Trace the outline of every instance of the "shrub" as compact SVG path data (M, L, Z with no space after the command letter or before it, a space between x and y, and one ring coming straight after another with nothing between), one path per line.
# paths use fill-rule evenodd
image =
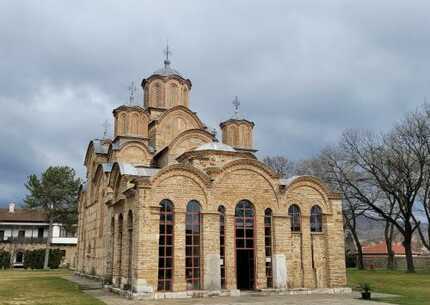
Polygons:
M38 269L42 269L44 265L45 249L38 249L36 250L29 250L25 252L24 261L24 268ZM62 251L59 249L50 249L49 254L49 258L48 267L52 269L57 269L61 262L63 255Z
M9 252L8 251L0 250L0 269L6 269L11 267L11 257Z

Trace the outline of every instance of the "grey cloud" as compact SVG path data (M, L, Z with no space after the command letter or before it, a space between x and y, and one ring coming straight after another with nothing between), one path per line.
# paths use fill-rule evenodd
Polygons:
M111 116L111 109L127 101L127 87L132 80L138 83L162 65L162 51L168 38L173 50L172 65L193 81L191 106L210 127L217 127L220 121L227 119L232 115L231 101L236 94L240 97L242 114L255 122L255 138L260 157L267 154L283 154L295 159L310 157L325 145L334 142L344 128L387 129L407 111L415 109L428 94L429 72L430 28L426 26L430 4L420 1L368 1L215 1L75 1L71 3L56 1L36 1L28 2L4 1L0 3L0 137L0 206L10 200L21 201L25 194L24 183L27 175L40 172L49 165L70 164L83 177L82 161L89 139L103 135L102 122ZM139 91L137 102L143 101Z

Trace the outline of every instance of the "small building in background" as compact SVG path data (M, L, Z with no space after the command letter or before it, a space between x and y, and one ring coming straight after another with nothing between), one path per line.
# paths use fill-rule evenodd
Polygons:
M47 214L41 210L21 208L17 208L15 203L9 203L8 208L0 208L0 251L8 251L11 256L11 265L14 267L23 267L25 259L25 251L30 250L45 249L48 237L49 225L49 220ZM75 264L75 259L77 240L76 234L68 232L61 223L54 223L53 228L51 244L51 249L60 249L63 253L63 260L62 265L74 268Z
M385 241L379 241L377 242L372 242L367 244L362 247L364 265L366 269L385 269L387 266L388 254L387 247ZM415 242L413 242L412 247L414 263L417 270L430 270L430 256ZM394 268L400 270L406 270L405 249L401 242L393 242L392 247L394 255Z

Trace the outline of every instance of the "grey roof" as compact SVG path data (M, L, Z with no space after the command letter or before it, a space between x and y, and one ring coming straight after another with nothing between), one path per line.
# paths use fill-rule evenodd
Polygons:
M170 61L164 61L164 67L155 71L153 74L156 75L167 76L172 75L176 75L182 78L184 77L176 70L171 68L170 65Z
M131 164L127 163L118 163L118 164L120 168L120 173L123 175L130 175L137 176L150 177L155 175L159 170L158 168L137 167Z
M94 139L93 142L94 147L95 151L95 153L102 154L106 154L108 153L109 145L108 143L103 143L102 140L98 139Z
M292 177L285 179L279 179L281 185L289 186L292 182L302 176L292 176Z
M103 171L106 172L111 172L113 164L111 163L102 163Z
M211 143L206 143L194 149L195 151L212 150L219 151L236 152L236 150L232 147L228 145L218 142L209 142Z

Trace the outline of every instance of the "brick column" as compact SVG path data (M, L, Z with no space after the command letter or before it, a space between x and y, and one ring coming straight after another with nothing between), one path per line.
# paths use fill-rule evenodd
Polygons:
M236 264L235 260L236 256L235 251L235 222L234 211L227 210L225 218L225 263L226 285L226 289L237 289L236 278Z
M308 288L315 288L315 275L314 270L312 267L312 251L311 249L312 245L312 241L310 229L310 217L306 214L302 214L301 217L302 242L302 247L303 269L303 287Z
M134 290L139 294L151 294L157 289L158 279L158 254L159 232L159 206L143 206L141 204L136 212L136 217L135 229L136 231L134 245L134 262L133 267L135 271L134 278Z
M219 222L219 213L216 211L213 212L209 212L203 213L202 222L203 225L202 230L202 243L203 247L202 256L203 262L202 269L203 279L203 289L208 290L221 290L220 258L220 253Z
M120 273L121 281L121 289L123 289L128 282L128 259L129 261L128 252L128 217L126 209L123 214L123 220L122 237L121 244L122 242L121 250L122 248L121 259L121 275Z
M173 285L173 291L186 291L185 266L185 215L186 217L185 210L175 209L175 214L174 237L174 262Z
M264 217L264 210L257 210L256 208L255 213L256 213L255 218L254 227L255 259L256 260L255 265L256 270L255 271L255 289L267 288L266 266L265 245Z
M272 235L273 239L272 244L273 253L272 258L273 280L273 288L287 288L288 272L287 267L286 254L288 251L288 247L291 243L290 236L291 238L290 225L290 218L286 215L274 214L273 219L273 231Z
M342 203L341 199L332 200L332 215L328 215L324 216L324 230L326 231L327 241L328 264L327 268L328 274L328 283L329 287L346 287L346 275L344 239L343 221L342 210Z
M111 216L113 215L109 214L108 220L109 226L108 224L109 229L108 234L105 234L106 246L106 262L105 277L112 280L113 274L112 272L113 268L113 257L114 253L113 252L115 237L115 219ZM114 220L114 224L112 224L112 220Z
M115 222L114 229L113 240L114 246L113 244L112 263L113 264L112 271L112 282L113 286L117 287L120 283L119 278L119 274L120 270L119 265L120 261L119 254L120 256L119 250L120 246L119 239L119 231L118 214L114 214L114 224Z

